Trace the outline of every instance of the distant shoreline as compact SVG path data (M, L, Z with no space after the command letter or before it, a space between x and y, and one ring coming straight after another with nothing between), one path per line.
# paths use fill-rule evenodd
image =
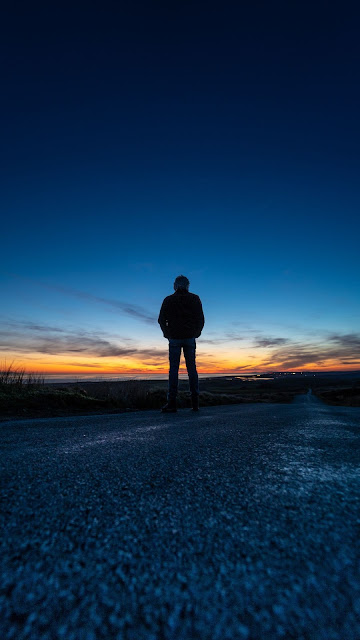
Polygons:
M45 384L97 382L120 382L128 380L142 380L150 382L159 381L164 381L168 379L168 373L160 374L152 373L150 374L101 374L97 375L93 374L81 374L77 375L69 374L64 375L54 374L44 375ZM292 372L275 371L271 372L254 372L250 373L246 372L214 373L199 373L199 379L224 378L246 378L248 379L263 378L273 379L278 377L295 376L307 377L320 376L347 376L360 375L360 370L340 371L314 371ZM187 372L179 372L179 379L187 379Z

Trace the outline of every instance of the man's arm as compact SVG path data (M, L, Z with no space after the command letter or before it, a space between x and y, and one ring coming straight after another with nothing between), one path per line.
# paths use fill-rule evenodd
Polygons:
M166 311L166 305L165 298L164 300L161 307L158 319L158 323L159 323L161 328L164 335L164 337L166 337L165 333L166 333L167 324Z
M199 337L201 333L205 323L205 320L201 301L199 297L198 297L197 301L196 310L197 330L197 334L199 334L195 337Z

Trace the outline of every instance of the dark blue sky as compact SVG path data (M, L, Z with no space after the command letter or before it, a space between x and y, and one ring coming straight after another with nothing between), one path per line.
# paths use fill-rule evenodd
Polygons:
M359 345L349 353L333 352L333 337L357 339L360 318L358 249L359 241L359 68L359 9L355 3L300 2L264 3L118 3L27 4L14 2L4 12L2 39L4 65L2 79L2 192L0 204L5 220L0 294L5 302L2 318L5 328L0 353L35 360L44 353L28 328L22 351L13 351L25 328L9 338L9 323L44 322L43 332L55 323L70 334L106 332L117 345L132 340L146 349L164 350L166 346L157 328L128 314L110 315L98 298L138 305L155 317L163 297L171 292L173 278L181 272L190 277L192 289L203 298L207 319L204 347L229 336L219 352L206 350L204 364L261 362L284 368L295 366L359 366ZM258 339L286 340L287 353L262 352L261 358L252 337L243 342L246 331ZM53 347L53 361L68 354L63 344ZM95 299L85 307L84 292ZM88 360L98 354L87 351Z

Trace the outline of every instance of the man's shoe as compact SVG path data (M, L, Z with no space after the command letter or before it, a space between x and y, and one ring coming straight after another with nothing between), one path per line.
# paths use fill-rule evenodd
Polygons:
M177 412L176 402L169 400L167 404L162 407L161 412L168 413L173 413Z
M192 405L192 410L195 411L199 411L199 396L197 395L192 395L191 399Z

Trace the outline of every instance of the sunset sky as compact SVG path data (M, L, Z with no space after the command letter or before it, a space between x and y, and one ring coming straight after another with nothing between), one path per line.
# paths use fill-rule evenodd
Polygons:
M201 296L206 322L197 350L198 370L203 373L360 369L359 221L360 189L360 82L359 7L314 1L310 3L160 2L73 4L9 4L3 14L2 147L0 317L0 361L43 373L80 375L168 373L167 344L156 321L163 298L172 292L174 278L181 273L190 278L190 290Z

